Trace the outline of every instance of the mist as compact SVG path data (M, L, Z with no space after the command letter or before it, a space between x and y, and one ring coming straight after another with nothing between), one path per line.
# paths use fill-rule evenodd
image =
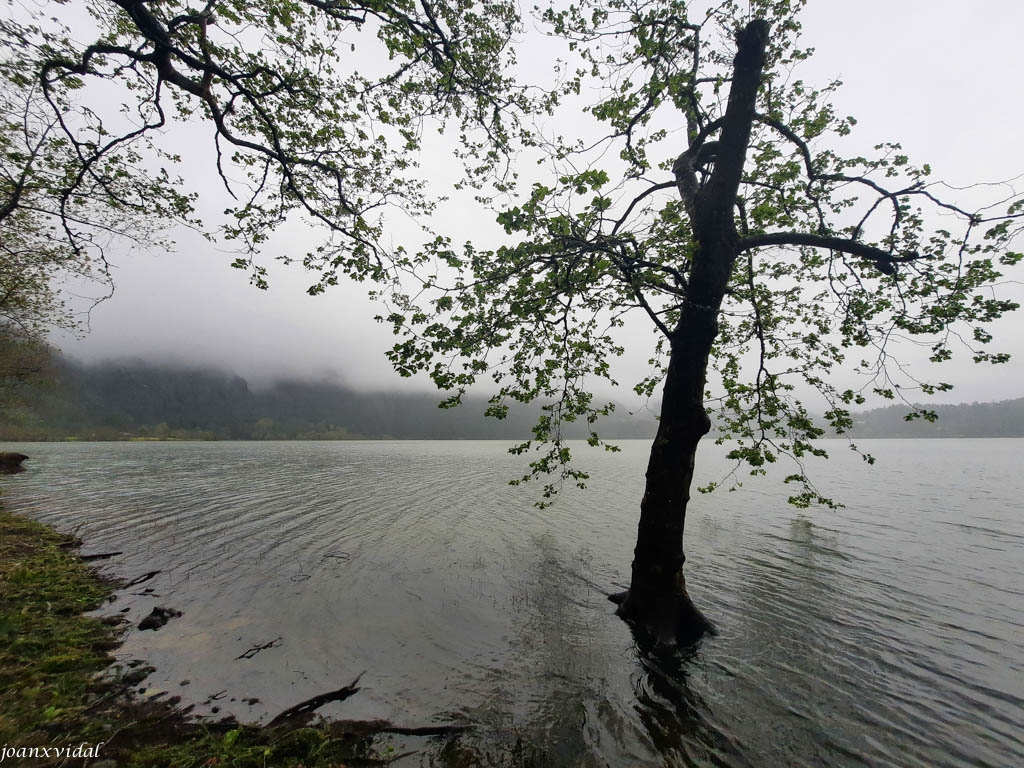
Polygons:
M115 293L88 312L86 333L79 338L55 335L52 341L68 355L85 362L130 358L177 366L207 366L242 376L257 390L284 379L337 383L360 390L423 392L433 388L427 377L400 379L384 355L395 342L389 327L372 319L385 309L366 298L365 286L344 283L317 297L305 293L316 277L278 262L279 257L301 258L316 236L289 222L264 248L260 263L269 268L270 288L263 292L250 285L246 273L229 267L234 255L187 230L177 233L175 252L127 252L114 255ZM860 122L847 149L856 151L886 140L899 140L914 162L931 164L934 177L956 185L999 180L1024 170L1018 137L1024 90L1018 75L1024 68L1024 54L1015 37L1024 25L1024 6L1009 1L980 4L907 2L896 4L874 0L857 4L811 3L805 15L804 38L817 52L798 72L800 78L821 85L838 76L845 83L835 99L837 110L856 116ZM995 401L1024 395L1024 336L1021 317L1009 317L996 326L993 348L1011 353L1011 363L997 367L972 365L969 354L940 368L928 366L927 354L907 344L899 348L912 372L954 384L954 390L934 397L938 402ZM202 216L214 223L223 206L207 131L197 126L175 126L173 138L187 148L182 174L202 196ZM634 407L641 405L629 388L646 374L655 336L640 319L621 332L626 354L614 363L613 376L622 384L613 397ZM434 226L458 242L472 240L484 248L495 242L496 225L472 206L469 197L456 194L440 208ZM420 159L426 175L440 180L438 194L447 193L444 153L426 151ZM418 242L419 229L399 214L394 216L394 242ZM1020 299L1024 293L1017 284L1004 289ZM865 382L851 375L845 384L858 387ZM969 203L978 196L969 189L960 196Z

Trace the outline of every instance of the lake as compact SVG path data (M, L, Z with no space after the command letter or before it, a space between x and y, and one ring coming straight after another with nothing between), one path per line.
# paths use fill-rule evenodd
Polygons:
M83 536L85 554L121 550L103 569L127 580L158 569L159 576L122 592L106 613L124 612L136 624L158 604L184 612L157 632L131 630L119 655L156 666L144 687L180 696L203 712L265 721L292 704L363 677L358 695L320 711L342 719L384 718L406 726L456 722L475 726L461 741L487 765L508 764L516 754L541 755L553 766L1024 766L1024 440L862 440L879 462L871 468L839 440L829 443L833 458L809 467L821 491L846 503L845 510L795 510L786 504L787 489L772 478L747 478L739 491L695 496L687 522L688 585L693 598L721 630L689 654L642 655L604 595L627 585L648 443L623 440L620 455L579 448L581 463L594 474L586 490L567 489L552 509L537 510L540 484L506 485L523 467L502 442L171 443L21 444L16 449L32 456L26 472L0 480L6 507ZM398 765L447 764L442 741L394 737L421 750ZM699 483L728 474L725 449L708 444L699 458Z

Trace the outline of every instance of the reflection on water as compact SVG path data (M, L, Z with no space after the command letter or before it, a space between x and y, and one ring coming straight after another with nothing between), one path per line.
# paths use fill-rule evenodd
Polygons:
M293 703L347 683L365 669L359 695L323 711L338 718L386 718L405 725L466 721L476 728L456 742L432 742L407 764L462 765L669 766L1005 766L1023 764L1024 588L1019 563L1024 527L1016 502L1024 488L1016 463L1023 441L879 441L870 447L882 466L872 469L842 455L818 470L825 492L847 501L847 510L797 513L784 503L785 491L765 480L734 494L697 498L688 525L688 587L722 632L688 653L641 654L604 596L627 580L647 445L627 441L622 454L589 456L594 481L542 513L531 506L536 489L507 487L517 468L500 443L77 444L28 446L33 462L24 474L2 480L8 506L84 536L88 552L124 550L105 567L127 580L157 569L157 577L126 590L111 607L137 622L158 604L185 612L158 632L131 632L122 651L158 667L146 684L200 704L225 690L215 705L244 719L267 719ZM702 462L709 480L719 471L714 454Z

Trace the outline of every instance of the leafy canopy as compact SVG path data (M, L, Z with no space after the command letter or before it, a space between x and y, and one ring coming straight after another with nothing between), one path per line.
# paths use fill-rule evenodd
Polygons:
M492 250L439 237L426 251L458 274L424 301L399 296L390 320L405 340L390 353L401 373L427 371L439 387L460 393L486 379L496 386L490 412L500 418L512 401L543 401L544 412L523 452L538 443L550 446L532 465L534 473L559 470L548 496L566 479L585 480L571 465L560 425L579 419L591 426L591 444L602 443L593 424L613 406L594 401L593 383L613 377L609 361L622 352L619 330L629 314L646 318L655 335L651 374L635 387L648 398L656 392L672 350L698 249L694 233L694 202L711 174L731 83L736 34L754 17L772 22L766 63L738 194L730 203L739 251L720 312L707 401L730 456L760 475L784 454L795 460L793 504L833 503L813 489L804 470L805 457L827 455L815 441L828 429L844 434L853 424L849 408L873 395L891 399L948 390L948 382L913 379L899 364L900 347L923 346L936 364L967 353L975 362L1002 363L1008 356L989 349L991 323L1018 306L997 290L1004 270L1022 259L1011 245L1020 228L1024 199L1011 193L974 211L942 198L947 188L930 180L929 166L914 167L896 142L879 143L872 156L844 156L839 150L856 121L838 113L829 102L839 83L816 87L799 80L799 65L811 52L799 46L798 2L721 3L703 11L683 2L613 0L546 7L539 14L549 34L566 43L559 84L546 101L557 132L541 140L536 154L549 172L513 203L495 207L509 242ZM843 368L864 374L864 385L854 389L835 383ZM817 423L803 399L815 392L813 407L824 411L824 423ZM934 418L933 412L913 406L909 418Z
M897 143L881 143L870 156L844 156L840 147L856 123L831 107L838 82L816 87L800 80L800 0L728 0L708 6L676 0L587 0L541 5L527 21L510 0L329 0L91 1L75 4L53 1L12 5L0 25L0 88L4 117L0 149L0 235L33 311L45 324L62 316L53 279L64 273L107 280L107 249L133 242L151 244L167 223L183 223L236 244L239 265L262 287L267 275L257 259L271 232L288 220L315 223L324 237L300 259L317 276L309 292L320 293L344 276L370 282L400 340L388 354L401 375L428 374L453 406L470 387L492 386L489 414L501 418L513 402L540 402L544 411L520 453L540 447L532 473L555 472L548 496L566 479L586 480L571 464L561 425L581 420L598 446L597 420L613 406L594 396L595 383L611 380L627 317L644 318L653 331L651 373L634 388L651 397L663 375L699 248L694 236L694 201L713 167L732 77L737 33L755 17L771 23L770 42L739 191L729 208L739 248L721 312L708 399L732 457L759 472L785 454L797 460L795 503L826 501L808 484L801 460L824 452L813 439L851 426L850 408L872 393L889 399L948 389L943 381L914 381L899 367L894 342L923 345L937 364L966 353L978 362L1000 363L1007 357L989 349L991 323L1017 305L994 288L1022 255L1013 250L1024 202L1015 194L974 209L947 200L926 166L913 166ZM457 137L458 188L475 190L475 204L491 212L505 233L501 243L463 242L449 234L428 234L422 247L386 246L388 216L400 210L428 228L437 202L416 162L428 127ZM207 126L220 180L232 200L220 230L197 219L197 193L176 175L175 129L189 122ZM864 373L865 385L854 390L835 383L842 367ZM826 423L816 424L800 393L818 392ZM544 69L535 53L559 48L554 70ZM534 29L550 38L542 44L527 37Z
M265 287L265 271L253 259L272 231L289 218L318 223L328 234L304 262L323 274L313 292L337 281L337 273L386 282L406 262L400 252L385 253L381 212L391 207L415 215L430 212L434 202L424 196L415 156L427 121L450 125L463 133L462 153L471 177L510 146L510 121L524 98L505 73L514 58L508 43L517 22L514 6L506 2L336 2L332 0L215 1L197 5L182 1L97 0L81 3L27 0L9 3L0 24L0 236L12 271L25 280L24 302L36 302L20 316L58 325L75 322L55 298L53 279L71 276L108 282L110 248L169 246L157 237L171 224L183 224L234 242L240 252L236 266L252 270L253 282ZM204 125L213 145L217 172L231 202L222 228L204 225L196 215L198 194L175 170L187 150L177 135L188 123Z

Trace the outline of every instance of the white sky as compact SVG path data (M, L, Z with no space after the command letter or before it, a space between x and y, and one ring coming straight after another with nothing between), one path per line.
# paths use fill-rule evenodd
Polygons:
M812 0L804 17L804 41L818 52L799 72L803 80L821 85L837 75L846 83L834 100L838 111L858 117L856 136L865 149L881 141L900 141L914 163L931 163L934 175L955 185L1004 180L1024 173L1021 120L1024 109L1024 49L1018 39L1024 27L1024 4L1016 0L937 1L933 0ZM264 263L272 265L271 289L264 293L249 286L245 274L229 267L232 256L185 232L175 254L125 254L115 257L117 293L91 313L91 333L81 340L55 339L68 355L84 360L131 357L217 365L255 381L282 376L334 378L359 386L394 389L427 384L403 381L392 371L383 353L395 341L388 330L371 319L380 310L363 297L360 286L343 285L316 298L304 294L311 279L298 268L273 267L272 256L303 235L291 230L272 243ZM943 367L941 378L957 385L945 401L997 400L1024 395L1024 313L1000 325L995 347L1015 353L1016 361L1007 366ZM629 389L632 371L642 371L651 335L645 330L620 366L620 381ZM203 146L200 132L189 146Z

